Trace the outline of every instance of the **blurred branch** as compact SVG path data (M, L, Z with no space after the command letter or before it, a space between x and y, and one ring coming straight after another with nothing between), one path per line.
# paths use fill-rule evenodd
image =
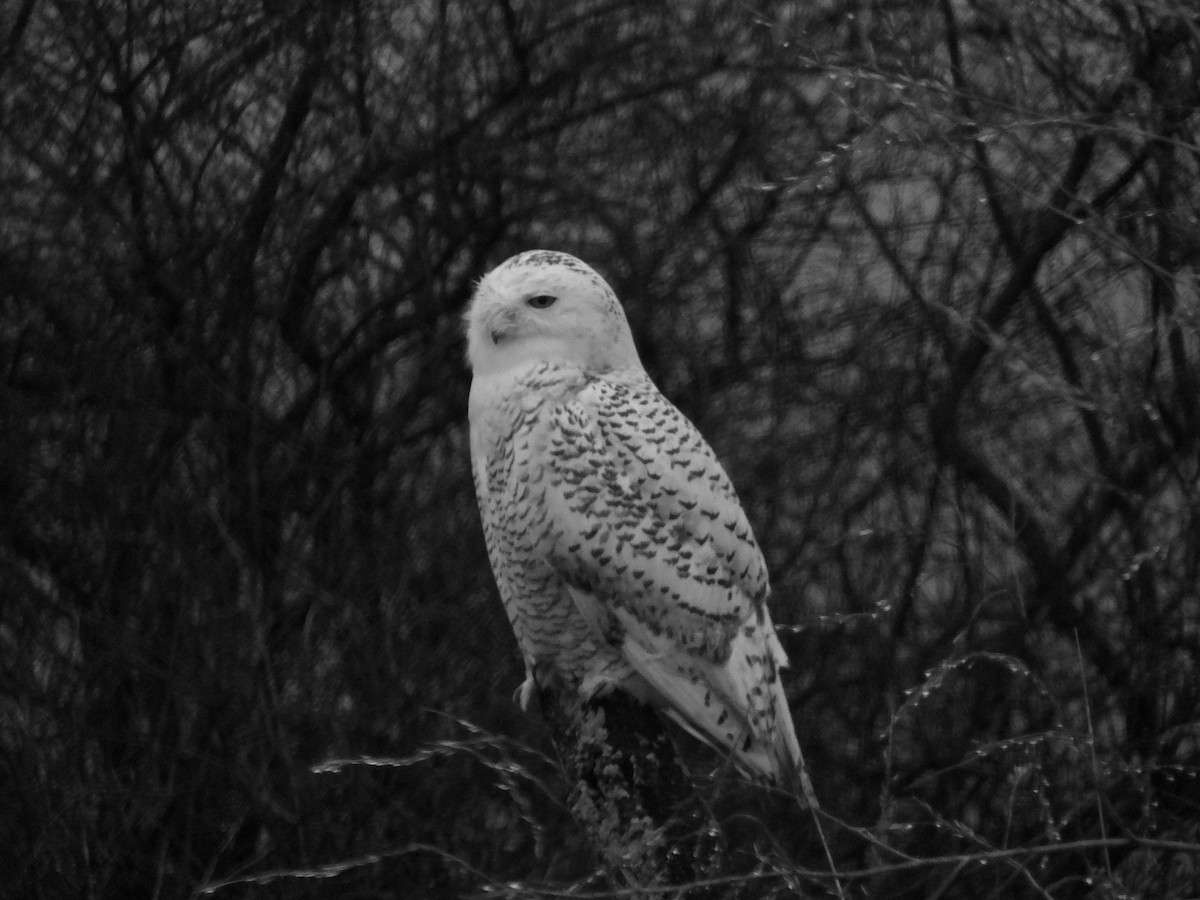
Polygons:
M945 36L955 100L960 112L960 126L964 128L970 142L975 164L973 169L980 179L992 218L1004 247L1014 259L1019 255L1020 247L1012 226L1009 212L1005 210L997 184L996 175L989 159L986 146L981 136L978 120L972 108L972 91L967 84L963 66L959 30L952 0L940 0L940 6L945 25Z
M226 313L248 314L255 304L256 282L254 266L268 221L274 209L274 202L285 174L288 162L311 110L313 98L328 66L328 53L335 34L335 27L342 5L322 0L314 16L312 41L305 47L305 61L287 99L284 110L264 157L262 168L253 190L246 200L236 240L232 246L226 281L228 298Z
M11 24L0 45L0 81L4 78L7 69L16 53L31 18L38 0L24 0L12 19Z

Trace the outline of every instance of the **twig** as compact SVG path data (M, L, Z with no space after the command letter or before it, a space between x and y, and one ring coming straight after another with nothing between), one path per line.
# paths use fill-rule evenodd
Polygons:
M1090 757L1094 788L1096 792L1096 805L1102 842L1107 840L1107 830L1100 790L1099 770L1096 752L1096 746L1084 660L1077 629L1074 635L1079 666L1089 744ZM1106 844L1102 849L1107 876L1111 879L1113 874L1111 860Z

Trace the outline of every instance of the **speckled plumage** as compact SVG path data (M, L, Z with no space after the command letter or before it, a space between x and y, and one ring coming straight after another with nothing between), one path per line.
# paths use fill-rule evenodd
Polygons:
M778 672L787 662L765 605L769 590L765 563L727 475L698 431L654 386L639 362L626 318L612 290L594 270L567 254L533 250L512 258L484 277L467 314L469 356L474 374L470 400L471 448L476 488L492 569L529 673L519 693L525 706L537 685L572 691L584 698L616 687L653 704L696 735L727 751L746 773L772 781L789 778L800 767L800 753Z

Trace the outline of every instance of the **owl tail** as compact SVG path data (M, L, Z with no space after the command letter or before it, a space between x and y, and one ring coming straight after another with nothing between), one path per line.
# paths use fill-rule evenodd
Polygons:
M713 664L681 651L662 635L626 636L622 650L633 668L649 685L653 700L662 712L690 733L731 757L736 767L753 780L795 791L807 806L818 806L807 776L778 670L788 662L765 612L757 626L739 629L724 664Z

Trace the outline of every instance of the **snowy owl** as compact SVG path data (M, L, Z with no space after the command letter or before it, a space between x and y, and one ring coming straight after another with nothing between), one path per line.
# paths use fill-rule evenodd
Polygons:
M628 322L612 289L592 268L568 254L535 249L512 257L482 279L466 314L468 356L473 375L469 404L472 469L491 566L526 665L527 676L518 693L525 708L536 690L550 688L584 700L620 689L657 708L690 732L730 756L740 769L755 780L788 784L802 775L801 754L778 672L788 663L766 607L769 588L764 560L726 473L697 429L655 387L639 361Z

